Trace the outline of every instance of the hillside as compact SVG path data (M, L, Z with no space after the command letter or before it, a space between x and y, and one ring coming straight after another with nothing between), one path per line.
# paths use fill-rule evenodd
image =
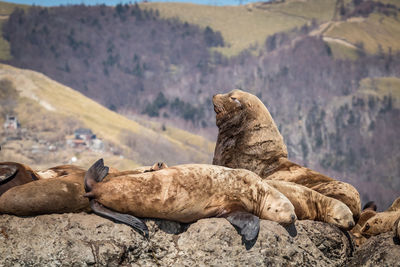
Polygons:
M43 166L50 166L62 163L55 161L60 159L64 164L72 156L79 153L72 151L68 154L63 153L66 136L73 133L74 128L83 127L90 128L100 138L107 142L109 147L119 152L104 154L110 156L110 162L115 162L115 167L130 168L140 165L150 165L157 161L163 161L173 164L185 162L209 162L213 151L213 144L205 139L166 125L165 130L161 130L161 125L154 124L152 129L143 126L138 123L107 109L76 91L60 84L39 73L28 70L23 70L1 64L0 69L0 89L2 93L1 125L6 114L14 114L18 115L21 125L29 135L35 135L27 145L22 139L19 144L14 142L7 142L3 145L0 157L1 160L13 160L11 151L16 150L28 158L22 162ZM56 160L49 163L45 156L41 159L47 163L29 160L29 151L35 139L43 139L51 143L60 145L60 155L48 155ZM93 153L89 155L81 156L80 164L85 166L90 165L92 160L103 156L102 153ZM120 164L117 158L121 155L125 158ZM3 128L1 134L5 134ZM22 157L16 153L16 157ZM181 138L182 134L186 138Z
M176 140L186 135L161 126L172 124L216 140L215 116L211 101L212 95L238 88L251 92L261 98L273 115L286 141L291 159L353 184L361 193L363 202L374 199L383 210L400 194L400 165L400 140L396 137L400 131L399 104L400 57L399 6L393 1L344 1L290 0L282 2L262 3L236 7L217 7L182 4L167 4L145 3L139 5L97 6L74 6L47 8L35 7L28 11L16 10L3 25L3 35L10 44L12 58L4 61L14 66L35 70L77 90L112 110L131 117L154 131L160 131ZM147 144L135 141L130 132L121 139L130 144ZM117 134L109 132L119 146ZM201 147L201 142L195 141L195 147Z

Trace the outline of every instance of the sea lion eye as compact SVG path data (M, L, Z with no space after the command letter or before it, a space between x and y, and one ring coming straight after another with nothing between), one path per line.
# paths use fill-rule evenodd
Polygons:
M370 226L368 222L365 226L365 231L369 230Z

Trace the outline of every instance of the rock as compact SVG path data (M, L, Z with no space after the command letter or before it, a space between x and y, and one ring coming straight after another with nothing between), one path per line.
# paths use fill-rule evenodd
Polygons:
M354 254L354 258L353 256L345 266L400 266L400 241L394 236L393 232L388 232L369 238Z
M93 214L78 213L80 214L56 214L25 218L6 215L0 215L0 266L46 266L127 265L153 266L157 264L164 266L174 265L178 266L233 265L251 265L292 266L301 265L336 266L344 264L352 252L353 245L344 232L335 227L325 223L310 221L300 221L295 223L295 229L287 229L274 222L262 220L259 236L255 244L242 244L241 238L234 228L225 219L217 218L204 219L189 225L185 225L173 222L158 220L146 220L150 233L150 240L145 239L128 226L117 224Z

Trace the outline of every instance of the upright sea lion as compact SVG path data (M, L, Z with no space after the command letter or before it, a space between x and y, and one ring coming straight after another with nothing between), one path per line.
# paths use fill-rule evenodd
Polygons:
M239 90L235 90L225 94L218 94L213 97L214 109L216 113L216 123L219 129L218 137L214 155L213 164L234 168L242 168L250 170L261 176L262 178L288 181L303 185L316 191L326 196L340 200L348 206L352 212L356 221L361 213L361 204L359 194L355 188L349 184L341 182L312 170L299 165L292 162L287 159L287 150L282 138L269 112L263 103L254 95Z
M24 167L24 170L29 168L30 172L39 180L22 185L16 186L10 189L0 197L0 214L3 213L24 216L29 216L43 214L89 211L91 211L88 199L83 196L85 192L84 187L84 176L87 170L73 165L66 165L58 166L42 171L35 172L25 165L19 164ZM121 172L115 171L109 175L109 178L123 174L136 174L155 169L167 166L155 164L154 166L150 166L140 167L129 171Z
M367 221L364 225L361 230L361 233L365 236L372 236L391 231L393 228L395 223L400 217L400 211L387 211L383 212L379 212L374 216L367 220Z
M273 187L286 196L291 202L295 208L296 217L300 220L312 220L321 221L333 224L344 229L351 229L354 225L353 215L349 208L342 202L333 198L325 196L313 190L301 185L289 182L273 180L264 180L264 182Z
M149 235L146 225L134 216L141 217L166 219L186 223L194 222L202 218L213 217L225 217L240 230L240 232L247 241L254 240L257 236L259 229L259 223L258 218L271 220L289 224L294 222L296 218L293 205L285 196L275 189L263 182L261 178L252 172L242 169L232 169L218 166L201 164L191 164L175 166L153 172L133 175L124 175L101 182L108 172L101 159L88 170L85 176L85 187L87 192L86 196L90 198L92 210L98 214L130 225L144 235Z
M388 211L400 211L400 197L398 198L397 198L387 210Z
M0 196L5 192L11 188L34 181L40 179L31 168L26 165L14 162L0 162Z

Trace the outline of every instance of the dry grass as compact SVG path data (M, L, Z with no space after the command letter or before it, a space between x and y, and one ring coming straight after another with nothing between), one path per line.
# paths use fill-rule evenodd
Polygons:
M238 54L243 50L248 48L253 45L263 45L267 37L275 33L302 26L310 20L300 16L282 13L276 10L271 10L258 8L251 5L241 6L212 6L178 3L144 3L139 6L146 8L158 9L162 18L179 18L180 21L196 24L204 28L208 25L215 30L220 31L223 36L227 47L215 49L227 56L233 56Z
M373 95L378 97L382 99L386 96L392 96L393 100L393 104L395 108L400 108L400 78L394 77L382 77L380 78L367 78L363 79L360 83L360 92L369 95Z
M348 59L355 60L358 58L357 49L335 42L331 42L329 41L327 42L326 42L331 49L332 53L336 59Z
M196 160L199 164L209 162L212 154L213 143L204 138L179 130L171 129L168 133L147 128L127 118L109 110L99 104L76 91L52 80L42 74L32 71L19 69L6 65L0 65L0 79L6 79L11 80L21 96L33 100L35 104L24 105L20 106L26 111L21 110L18 112L22 121L33 121L46 115L50 124L56 124L57 119L62 121L61 125L56 127L63 127L66 123L66 118L71 117L78 121L84 126L92 129L97 136L111 143L118 144L124 151L132 149L121 144L121 132L125 131L132 132L135 136L139 136L141 141L145 143L148 149L152 150L153 155L157 155L157 145L160 144L157 140L162 140L162 147L170 148L171 152L176 152L183 158ZM133 159L137 162L143 162L140 158L140 151L136 151L137 158ZM51 117L55 114L57 115L56 119ZM158 130L162 127L158 125ZM173 158L174 154L169 156ZM177 132L177 136L173 135ZM49 127L44 125L44 128Z
M8 17L14 10L16 8L28 9L29 7L28 5L16 4L4 2L0 1L0 32L2 32L2 26L4 22L8 19ZM10 48L10 46L8 42L0 35L0 60L7 60L11 59Z
M364 20L351 20L341 23L337 23L328 29L324 34L324 36L345 40L354 45L362 43L367 53L376 53L380 44L382 48L386 53L391 48L393 52L400 50L400 21L392 17L388 17L377 14L372 14Z

